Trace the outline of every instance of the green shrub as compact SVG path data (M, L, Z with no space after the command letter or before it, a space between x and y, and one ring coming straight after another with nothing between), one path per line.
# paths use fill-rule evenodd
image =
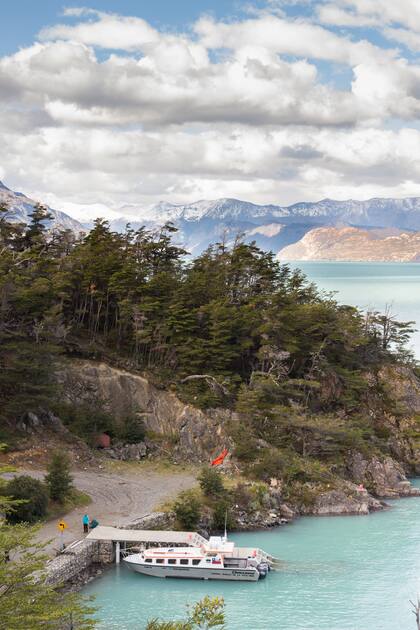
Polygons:
M83 439L93 446L95 443L95 437L100 433L108 433L112 438L115 434L115 423L113 417L101 407L101 402L96 404L84 403L77 405L63 404L56 408L56 411L69 430Z
M294 482L284 487L283 495L286 501L303 508L309 509L314 506L316 500L322 489L322 488L311 487L308 483Z
M268 481L272 478L278 478L282 477L284 471L285 465L284 459L278 451L266 449L266 450L261 451L260 459L249 467L249 473L255 478L259 480Z
M225 490L222 477L220 473L214 468L213 468L207 466L202 468L198 478L200 486L204 494L209 497L217 497L223 494Z
M63 452L59 452L54 453L48 465L48 473L45 478L45 481L49 491L49 495L52 500L62 503L70 496L73 488L73 480L70 471L70 462L68 456Z
M23 502L13 507L13 512L7 513L7 520L12 523L18 523L23 522L32 523L46 516L48 507L49 497L47 488L43 482L26 475L14 477L7 485L5 490L5 494L15 500L20 500Z
M121 428L118 433L118 437L128 443L133 444L141 442L144 440L146 433L146 429L143 420L135 416L128 416L124 421Z
M193 491L183 491L174 504L174 511L178 522L181 527L186 530L192 530L196 529L201 513L201 506L200 502Z
M258 455L258 449L256 444L256 440L252 439L249 435L247 437L237 438L234 453L239 460L243 462L254 462Z
M253 498L250 491L249 487L242 482L239 482L233 491L233 501L235 505L242 509L247 509Z
M226 521L226 526L227 530L232 530L235 526L235 520L232 514L232 503L229 498L225 498L225 499L218 501L215 506L213 511L212 524L212 529L218 531L224 531Z
M377 425L375 428L375 432L376 436L382 439L387 440L391 437L392 433L391 429L388 427L384 425Z

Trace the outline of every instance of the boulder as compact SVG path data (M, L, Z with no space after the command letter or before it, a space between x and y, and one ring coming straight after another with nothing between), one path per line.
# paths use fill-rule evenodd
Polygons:
M68 429L63 424L59 417L58 417L50 411L46 410L42 410L36 414L30 411L25 413L17 423L16 427L18 431L29 434L39 433L47 429L60 434L69 434Z
M411 486L410 482L406 477L403 467L391 457L386 457L382 460L377 457L372 457L366 460L360 452L352 452L348 460L347 465L350 478L356 483L362 483L374 494L380 498L393 498L407 496L420 496L420 490Z
M138 461L145 458L148 454L148 450L147 446L145 442L142 442L134 444L114 444L111 448L103 449L104 454L108 455L110 458L122 461Z
M363 493L358 492L354 486L352 493L343 489L336 489L322 493L316 498L314 505L309 508L307 512L314 515L351 515L358 514L360 515L367 514L372 511L383 509L383 504L379 501L370 496L367 492Z

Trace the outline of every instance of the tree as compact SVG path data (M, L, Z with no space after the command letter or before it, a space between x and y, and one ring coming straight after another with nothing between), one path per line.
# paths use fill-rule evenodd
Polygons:
M45 478L45 482L49 490L50 499L63 503L68 496L70 495L73 488L73 479L70 473L70 462L68 456L63 452L60 451L53 454L48 466L48 473Z
M49 630L87 630L96 627L96 622L91 616L95 612L89 601L74 594L66 594L45 583L44 569L46 557L42 555L42 545L36 543L34 539L37 529L23 524L11 525L0 519L0 630ZM0 511L6 515L21 505L7 496L8 485L1 476L4 472L10 472L10 466L0 465Z
M366 313L366 326L370 331L372 335L378 339L380 346L383 351L387 351L392 347L399 349L405 346L416 329L414 327L415 321L401 322L397 321L391 310L391 306L387 305L383 314L376 311Z
M208 630L211 628L217 628L224 630L225 624L224 599L215 597L211 598L207 596L195 604L189 612L188 618L184 621L161 622L155 619L150 621L146 626L146 630Z
M134 415L132 415L125 418L121 429L119 434L121 439L130 444L135 444L143 441L145 437L146 433L146 428L144 422L139 418Z
M6 493L12 500L17 502L13 507L13 509L7 513L7 520L11 523L33 523L46 515L48 506L49 498L46 486L38 480L26 475L16 476L7 484L5 490Z
M200 516L201 507L199 501L192 491L183 491L179 496L174 505L174 512L179 523L185 530L194 530L197 526Z
M417 630L420 630L420 599L418 595L416 603L410 600L410 603L412 607L412 613L415 615L416 623Z
M232 515L232 501L228 494L226 496L216 502L213 510L212 523L212 529L216 531L220 531L231 530L235 527L235 521Z
M94 628L96 624L92 616L94 609L87 601L74 594L65 594L52 586L45 584L43 570L46 558L41 554L42 546L36 544L34 540L36 529L23 525L8 525L3 522L0 526L0 630L45 630L49 628L53 630L87 629Z
M30 222L26 229L25 236L25 240L28 247L30 247L34 245L45 244L46 240L45 238L46 226L45 224L49 222L53 219L53 215L48 210L48 209L40 204L36 204L30 216L31 221Z
M199 483L202 490L205 495L211 497L218 497L222 495L225 491L223 480L221 475L216 469L206 466L202 468L198 477Z

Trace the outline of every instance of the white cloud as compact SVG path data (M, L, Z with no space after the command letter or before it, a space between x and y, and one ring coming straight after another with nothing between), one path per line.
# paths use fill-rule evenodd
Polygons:
M384 29L384 35L389 39L403 44L412 51L416 52L420 52L420 32L415 32L408 29L402 28L391 28L389 27Z
M0 61L0 85L7 86L6 92L20 94L23 101L36 103L57 124L105 125L134 124L159 125L221 122L257 125L282 124L323 124L328 125L353 124L362 114L352 95L317 83L317 68L306 60L286 61L260 46L243 46L232 56L217 63L210 63L205 49L196 44L187 45L182 40L160 42L149 55L139 60L114 55L100 63L90 48L83 44L72 42L59 42L35 45Z
M337 0L333 2L319 3L317 9L319 19L325 24L329 24L347 26L372 26L401 25L413 30L420 30L420 3L416 0Z
M282 11L288 2L275 3L276 13L267 11L232 23L201 17L189 32L177 33L157 30L140 17L126 17L75 7L63 12L70 22L43 29L39 42L0 59L0 132L2 140L1 174L7 182L74 213L90 213L126 203L152 203L162 198L178 202L223 196L243 197L258 202L288 203L306 198L420 194L420 132L415 127L420 111L420 67L394 50L387 50L355 36L350 37L310 21L287 17ZM325 22L350 26L381 23L389 38L416 46L413 31L403 26L401 9L385 10L384 0L341 0L336 3L323 3L319 11ZM335 86L333 70L338 68L347 72L347 85ZM329 80L325 79L326 69L331 69Z
M300 20L292 20L269 15L263 15L258 18L235 23L227 23L219 22L207 17L200 19L195 26L195 30L199 37L202 44L209 48L230 48L236 50L247 46L250 42L274 53L293 55L306 58L328 60L352 65L361 62L367 58L380 58L384 56L392 56L391 52L386 52L366 41L354 42L348 38L339 36L323 27Z
M43 29L40 33L41 40L69 40L110 49L141 50L146 45L158 41L159 33L143 19L135 17L126 17L103 13L95 11L96 21L81 22L73 26L61 24Z

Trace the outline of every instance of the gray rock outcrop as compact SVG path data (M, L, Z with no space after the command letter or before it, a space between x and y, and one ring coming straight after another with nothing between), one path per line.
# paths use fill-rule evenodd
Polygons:
M366 492L358 492L354 486L353 490L336 489L322 493L316 498L314 505L309 508L308 513L319 516L324 515L360 515L367 514L371 512L383 509L383 504L379 501L371 496Z
M363 483L369 491L379 498L393 498L409 496L420 496L420 490L411 486L411 485L405 474L403 467L391 457L385 457L382 461L377 457L373 457L369 459L365 459L362 454L354 451L348 461L348 468L349 476L353 479L355 483Z
M214 409L205 412L182 402L173 392L158 389L141 375L116 368L102 362L72 360L64 363L57 375L67 401L77 404L84 401L99 400L117 420L135 414L142 419L148 431L167 439L171 455L188 456L190 461L208 461L210 456L232 445L226 433L225 427L232 415L228 410Z

